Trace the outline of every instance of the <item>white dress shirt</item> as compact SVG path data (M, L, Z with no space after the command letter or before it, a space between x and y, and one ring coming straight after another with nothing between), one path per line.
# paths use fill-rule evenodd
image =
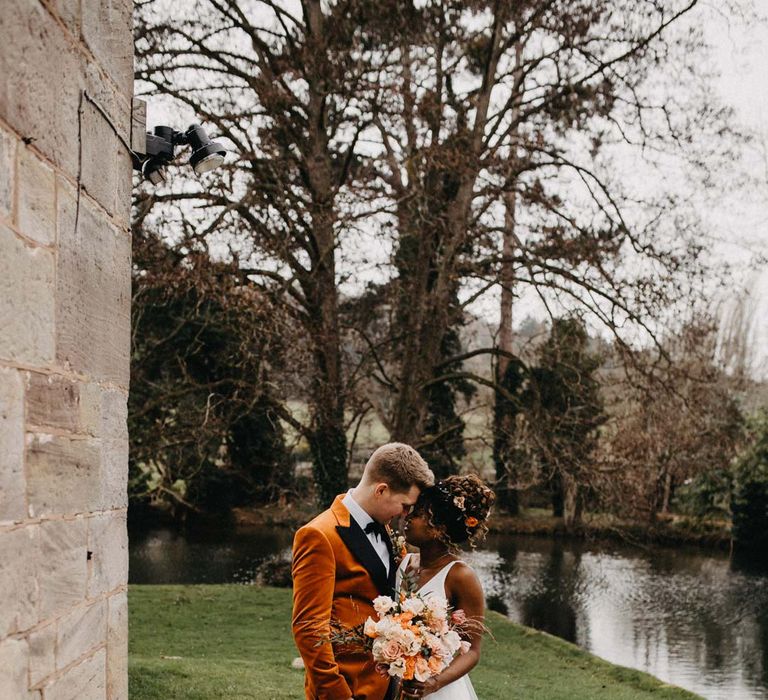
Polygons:
M352 490L350 489L345 496L342 502L359 526L364 530L366 526L374 520L355 500L352 495ZM389 575L389 550L386 542L371 531L370 533L365 533L384 565L387 575Z

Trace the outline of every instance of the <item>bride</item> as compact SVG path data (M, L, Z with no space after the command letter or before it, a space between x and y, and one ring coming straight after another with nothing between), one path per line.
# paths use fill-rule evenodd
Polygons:
M482 587L475 572L459 558L460 545L468 543L471 547L488 532L486 523L495 495L476 475L449 477L423 490L413 510L406 518L404 532L407 543L419 548L419 554L408 554L403 558L397 573L396 590L400 591L405 581L422 596L443 595L455 611L462 610L469 621L467 639L471 645L469 651L456 657L443 672L423 683L410 682L403 688L403 698L428 696L432 700L478 700L467 673L479 662L483 630L484 598Z

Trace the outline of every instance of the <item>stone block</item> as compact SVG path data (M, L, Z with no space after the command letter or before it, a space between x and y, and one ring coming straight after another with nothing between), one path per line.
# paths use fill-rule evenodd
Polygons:
M101 450L98 441L92 438L75 438L39 433L27 434L27 480L29 513L32 518L54 515L72 515L99 510L102 501L101 466Z
M26 484L24 470L24 390L21 374L14 370L0 368L0 447L0 511L0 522L22 521L26 516Z
M22 148L20 152L18 170L18 207L16 220L18 228L25 236L43 245L51 245L55 243L56 234L55 181L53 170L44 163L28 148Z
M127 664L128 656L128 612L127 595L125 591L111 596L108 600L109 611L108 616L107 651L107 700L128 700Z
M102 649L70 669L62 676L44 689L45 700L105 700L106 675L105 671L106 657L106 650Z
M63 669L97 647L106 643L107 633L107 603L104 599L88 606L79 606L60 619L57 625L56 666L57 670Z
M84 103L83 123L89 137L83 141L83 182L88 192L116 217L118 225L125 229L129 228L133 177L132 163L129 150L123 142L130 143L132 91L121 94L92 61L84 65L86 87L88 95ZM101 114L92 101L107 115Z
M0 642L0 698L11 700L26 700L28 691L28 652L26 640L6 639Z
M34 428L44 427L49 428L55 428L76 433L81 433L85 431L81 417L81 383L61 376L29 372L27 376L26 393L27 426Z
M123 95L131 95L133 91L133 36L126 28L131 28L133 4L130 0L82 0L82 35L85 42L94 55L100 65L104 67Z
M56 670L55 652L57 631L55 622L34 630L28 635L29 651L29 680L30 688L41 683Z
M0 219L4 218L10 221L13 217L14 188L16 180L15 174L16 140L12 135L4 130L0 129L0 173L2 173L2 177L0 177Z
M3 0L3 10L0 14L0 37L13 37L13 41L2 41L0 52L0 116L25 138L33 139L35 146L55 163L71 174L77 174L78 146L78 110L80 91L83 78L81 65L84 59L53 16L47 12L43 3L26 0Z
M127 489L129 448L128 439L102 438L100 442L101 450L101 466L102 470L101 491L102 495L101 506L104 510L113 509L128 508Z
M54 9L72 35L75 39L79 38L80 32L80 4L79 0L53 0Z
M94 382L81 382L59 375L28 372L26 376L26 429L53 428L78 434L115 440L127 441L127 393L123 390L102 386Z
M87 527L84 519L47 521L40 524L39 547L39 564L37 577L40 599L40 620L46 620L61 614L85 600L86 594L88 567L87 550Z
M132 199L132 195L135 183L138 184L137 179L139 175L133 171L130 159L127 155L128 161L128 167L120 172L118 176L117 188L116 211L116 217L119 223L123 225L124 235L131 236L130 227Z
M118 140L109 124L104 117L90 102L85 102L83 114L82 165L82 184L86 191L103 206L110 215L116 214L117 182L119 171L115 166L124 148Z
M88 596L92 598L114 590L127 584L128 572L128 541L125 510L96 515L88 519L88 547L92 554L90 565L88 587Z
M99 433L100 437L128 441L128 396L126 391L106 389L101 392L101 425Z
M57 359L65 365L101 381L110 381L127 389L129 378L131 281L130 276L130 239L107 222L85 202L81 201L79 222L76 231L74 226L75 208L74 192L69 187L59 186L59 248L56 298L57 320Z
M129 141L132 97L132 90L126 93L118 91L113 82L105 78L102 65L89 60L83 67L86 88L91 99L97 103L107 114L118 132Z
M35 365L47 365L53 361L55 352L54 256L50 250L29 247L8 228L0 225L0 335L0 358Z
M0 609L0 637L28 629L38 622L38 608L40 593L35 581L38 558L39 525L30 525L0 533Z

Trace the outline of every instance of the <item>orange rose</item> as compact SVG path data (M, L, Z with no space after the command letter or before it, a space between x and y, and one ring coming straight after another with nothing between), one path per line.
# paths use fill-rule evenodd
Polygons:
M406 666L405 671L403 676L403 680L412 680L414 677L416 661L416 656L410 656L405 658L405 662Z
M406 612L391 616L395 622L399 622L401 627L404 629L409 629L407 628L411 626L408 624L413 618L413 613L409 612Z
M442 663L441 659L437 656L432 655L428 662L428 668L432 675L435 675L439 673L442 667Z
M478 519L472 516L470 516L465 519L465 525L472 528L478 525Z

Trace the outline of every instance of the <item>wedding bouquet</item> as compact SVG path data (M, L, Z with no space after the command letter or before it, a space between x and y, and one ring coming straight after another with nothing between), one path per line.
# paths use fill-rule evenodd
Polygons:
M387 596L379 596L372 602L378 619L368 618L362 626L346 629L336 626L332 631L331 640L334 645L352 648L370 653L376 663L377 671L383 675L397 678L404 682L413 681L423 682L443 671L457 654L466 653L472 645L461 638L468 625L467 617L462 610L451 610L446 598L432 594L425 596L412 592L402 592L397 599Z
M410 680L425 681L438 674L448 666L457 653L464 653L470 649L470 643L462 639L460 634L466 622L466 617L461 609L451 612L445 597L434 595L423 597L414 593L402 593L398 601L386 596L381 596L372 601L379 620L368 617L363 628L364 636L370 640L371 652L380 672L406 681Z

